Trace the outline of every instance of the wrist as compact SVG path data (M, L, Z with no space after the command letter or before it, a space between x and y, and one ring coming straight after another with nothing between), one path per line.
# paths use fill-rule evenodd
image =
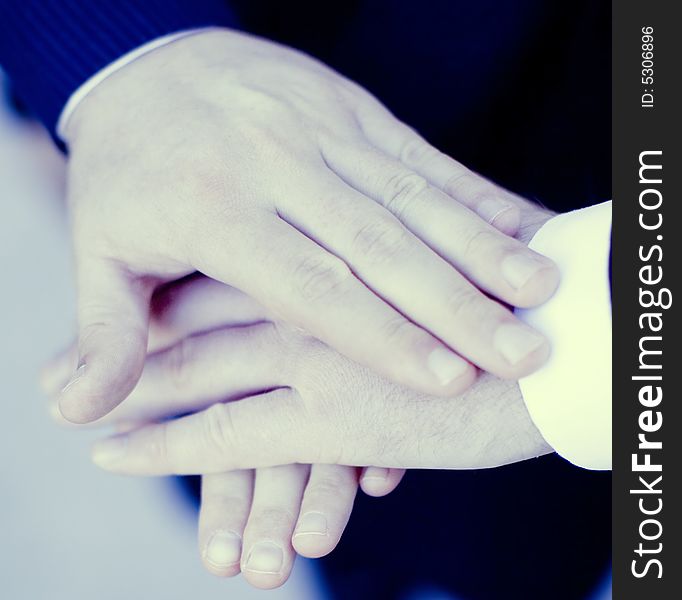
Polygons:
M170 34L154 40L135 49L113 62L90 78L70 97L61 114L58 125L58 134L68 145L72 145L84 127L91 122L102 123L125 120L126 109L132 113L139 113L149 100L159 108L171 97L181 98L183 90L183 83L191 76L200 75L206 55L216 54L214 40L224 39L231 30L217 27L205 27ZM206 39L213 47L206 49Z
M56 127L57 134L61 139L66 140L70 120L80 104L99 85L116 72L149 53L182 38L197 34L211 28L187 29L186 30L163 35L134 48L95 73L84 82L70 95L59 116Z

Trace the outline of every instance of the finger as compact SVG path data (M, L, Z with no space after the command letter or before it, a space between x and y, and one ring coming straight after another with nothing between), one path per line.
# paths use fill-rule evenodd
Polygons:
M148 355L140 380L125 402L97 421L98 426L120 421L153 421L203 409L217 401L227 401L266 390L292 385L297 355L293 348L287 347L274 324L266 322L250 326L218 329L184 338L172 346ZM60 424L65 421L57 409L57 399L52 399L50 411ZM53 369L68 373L70 361L63 357L60 364L54 363Z
M92 459L98 466L109 471L139 475L182 474L209 474L244 468L254 468L304 462L316 462L317 456L313 458L320 441L315 444L311 436L320 430L323 435L331 433L318 423L313 425L298 394L292 389L280 389L234 402L215 404L205 410L177 419L147 426L124 435L118 435L99 441L93 446ZM333 453L334 443L327 437L326 445ZM313 460L301 460L304 455Z
M549 346L546 338L518 319L507 309L481 292L461 274L408 230L393 216L376 203L334 178L332 190L322 190L309 199L303 198L286 216L307 234L319 236L332 252L340 256L367 285L408 318L446 343L449 348L485 370L506 378L519 378L536 370L548 358ZM469 253L483 263L479 256L492 252L493 244L478 243L478 233L472 233L461 244L461 260L466 264ZM467 209L458 207L504 242L516 243L483 223ZM333 194L345 196L349 201L329 200Z
M357 469L353 467L334 465L319 465L311 465L310 476L305 490L292 541L294 548L300 555L311 558L319 558L331 552L338 543L350 517L357 488Z
M362 462L370 454L375 460L381 456L375 443L359 447L356 438L339 438L339 428L326 417L313 417L306 408L297 392L289 389L280 389L227 404L218 403L203 411L171 421L144 426L138 430L99 441L93 448L93 461L102 468L115 472L142 475L216 473L237 469L296 463ZM402 475L402 469L388 469L385 481L377 485L367 484L379 493L384 489L386 494L398 483ZM352 447L357 453L353 456L342 454L343 446ZM408 421L420 410L415 403L414 415L407 414Z
M188 337L165 349L149 356L138 384L126 401L98 423L122 420L139 420L150 421L201 410L218 401L227 401L279 387L291 385L297 358L294 348L286 346L275 325L271 323L261 323L253 326L220 329Z
M425 178L433 185L474 211L486 221L508 235L514 235L518 229L520 216L518 208L509 198L510 193L468 169L460 163L434 148L412 129L398 120L384 107L376 105L358 115L359 122L367 138L373 145L399 160L407 167Z
M481 289L513 306L528 307L537 305L547 300L558 286L558 270L552 261L528 248L525 244L498 231L483 221L473 212L438 189L399 161L365 144L343 146L337 143L325 151L325 159L332 169L345 181L389 210L413 233Z
M470 385L475 376L475 370L433 336L409 321L370 290L354 276L347 264L280 219L258 225L262 235L255 243L232 249L227 257L224 244L213 245L218 235L206 236L211 240L197 256L196 267L208 275L219 280L232 279L236 286L259 299L285 320L301 327L347 356L369 367L396 382L424 392L439 395L458 393ZM268 265L262 270L247 269L236 273L225 265L247 266L254 264Z
M254 472L250 470L237 470L223 473L211 474L202 477L201 492L201 503L199 515L198 540L202 561L208 571L219 576L230 577L240 573L243 534L249 515L252 501Z
M267 320L266 310L254 300L239 290L203 276L194 276L159 287L152 296L147 352L152 353L168 347L191 335L218 328L233 326L249 325ZM60 352L43 367L40 374L40 386L48 396L57 396L78 364L78 348L75 342Z
M149 280L133 277L117 264L103 260L87 258L78 265L78 341L79 359L77 367L69 381L61 392L59 404L61 412L67 420L76 423L87 423L102 417L123 401L134 387L142 371L146 355L149 303L154 284Z
M256 587L263 589L270 589L280 586L288 579L295 560L295 553L291 540L309 470L307 465L292 464L281 466L257 469L251 511L245 531L241 566L242 572L247 581Z
M366 494L375 497L381 497L389 494L397 487L402 480L406 471L401 469L378 467L364 467L360 477L360 487Z
M484 374L476 386L458 398L419 398L412 395L378 399L372 395L358 399L363 410L351 407L335 416L331 410L311 410L294 390L279 390L227 404L218 404L202 412L165 423L149 425L125 435L102 440L93 447L93 461L107 471L137 475L156 475L209 473L290 463L365 465L407 468L486 468L521 460L547 452L549 448L533 426L516 385Z

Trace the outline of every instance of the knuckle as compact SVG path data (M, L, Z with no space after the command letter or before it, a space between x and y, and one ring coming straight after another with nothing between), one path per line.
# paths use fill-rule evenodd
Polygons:
M202 489L201 502L201 507L203 511L208 511L212 510L219 511L223 514L227 514L235 516L247 515L251 506L251 501L243 496L240 496L233 493L223 493L215 492L207 493ZM228 525L227 529L231 528Z
M459 290L451 295L447 302L447 306L448 314L457 319L467 321L471 320L473 315L480 312L484 304L483 300L480 294L473 290Z
M502 234L500 234L477 227L464 233L462 242L463 246L462 254L464 261L473 264L474 259L483 258L490 255L490 251L492 247L491 243L495 241L495 237Z
M204 438L208 447L215 449L221 452L228 448L234 446L236 437L236 429L233 422L232 413L229 404L218 403L213 405L204 411L203 427L204 431Z
M498 199L500 194L498 188L493 184L462 166L462 171L452 176L446 183L443 188L444 192L451 196L460 198L463 204L470 208L474 209L480 205L486 200L491 199Z
M257 529L267 531L275 531L282 528L287 528L295 519L295 515L289 510L280 506L268 506L250 515L249 522L250 527L253 523Z
M449 177L443 186L443 190L447 195L455 196L461 193L462 191L467 189L471 184L472 172L463 166L460 170Z
M475 208L482 204L485 201L490 199L494 200L498 199L499 194L491 187L488 184L477 182L471 185L467 193L467 204L471 207Z
M391 345L397 345L402 346L411 342L419 332L416 326L401 316L395 316L383 323L381 327L381 332L382 338L386 340Z
M353 243L356 255L365 259L374 264L380 264L394 259L404 253L410 245L410 234L399 224L387 219L379 219L362 225L355 235Z
M401 172L391 176L385 184L383 194L383 204L392 213L399 217L407 211L422 195L427 190L429 186L428 182L421 176L411 172Z
M418 137L414 137L406 142L401 149L400 154L400 160L408 165L421 165L435 158L441 153L430 145L425 141Z
M294 288L300 297L310 302L321 300L341 290L352 275L350 270L344 262L330 255L305 258L295 267L292 278Z
M309 483L306 492L307 496L317 502L318 500L325 505L339 497L343 484L340 479L327 476L317 480L313 483Z

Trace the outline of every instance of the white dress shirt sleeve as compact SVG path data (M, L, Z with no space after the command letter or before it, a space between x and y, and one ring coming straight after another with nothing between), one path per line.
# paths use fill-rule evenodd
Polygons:
M552 345L552 354L545 366L535 373L520 380L520 387L531 418L549 444L565 459L584 468L606 470L611 468L612 410L611 304L609 270L611 219L611 201L557 216L548 221L535 235L528 247L554 260L561 272L561 284L553 297L540 307L515 311L521 319L547 336Z
M56 130L57 135L62 141L66 141L65 134L68 121L82 100L103 81L125 66L156 49L188 36L196 34L211 28L200 28L177 32L162 36L144 44L130 51L105 67L93 75L74 91L69 98L63 108L57 123Z

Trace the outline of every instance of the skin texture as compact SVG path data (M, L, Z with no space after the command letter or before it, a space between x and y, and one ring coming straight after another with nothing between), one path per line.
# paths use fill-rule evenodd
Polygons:
M503 233L515 233L521 220L516 198L430 146L364 90L306 55L258 38L218 29L184 38L147 54L109 77L80 103L65 129L69 147L68 192L77 274L79 357L69 383L59 397L62 414L76 424L97 420L123 401L135 387L145 362L151 296L160 285L197 271L247 292L275 316L305 330L337 351L399 385L447 399L473 383L476 365L501 377L514 379L538 368L550 352L545 338L519 322L503 304L526 307L542 303L553 293L559 278L554 264Z

